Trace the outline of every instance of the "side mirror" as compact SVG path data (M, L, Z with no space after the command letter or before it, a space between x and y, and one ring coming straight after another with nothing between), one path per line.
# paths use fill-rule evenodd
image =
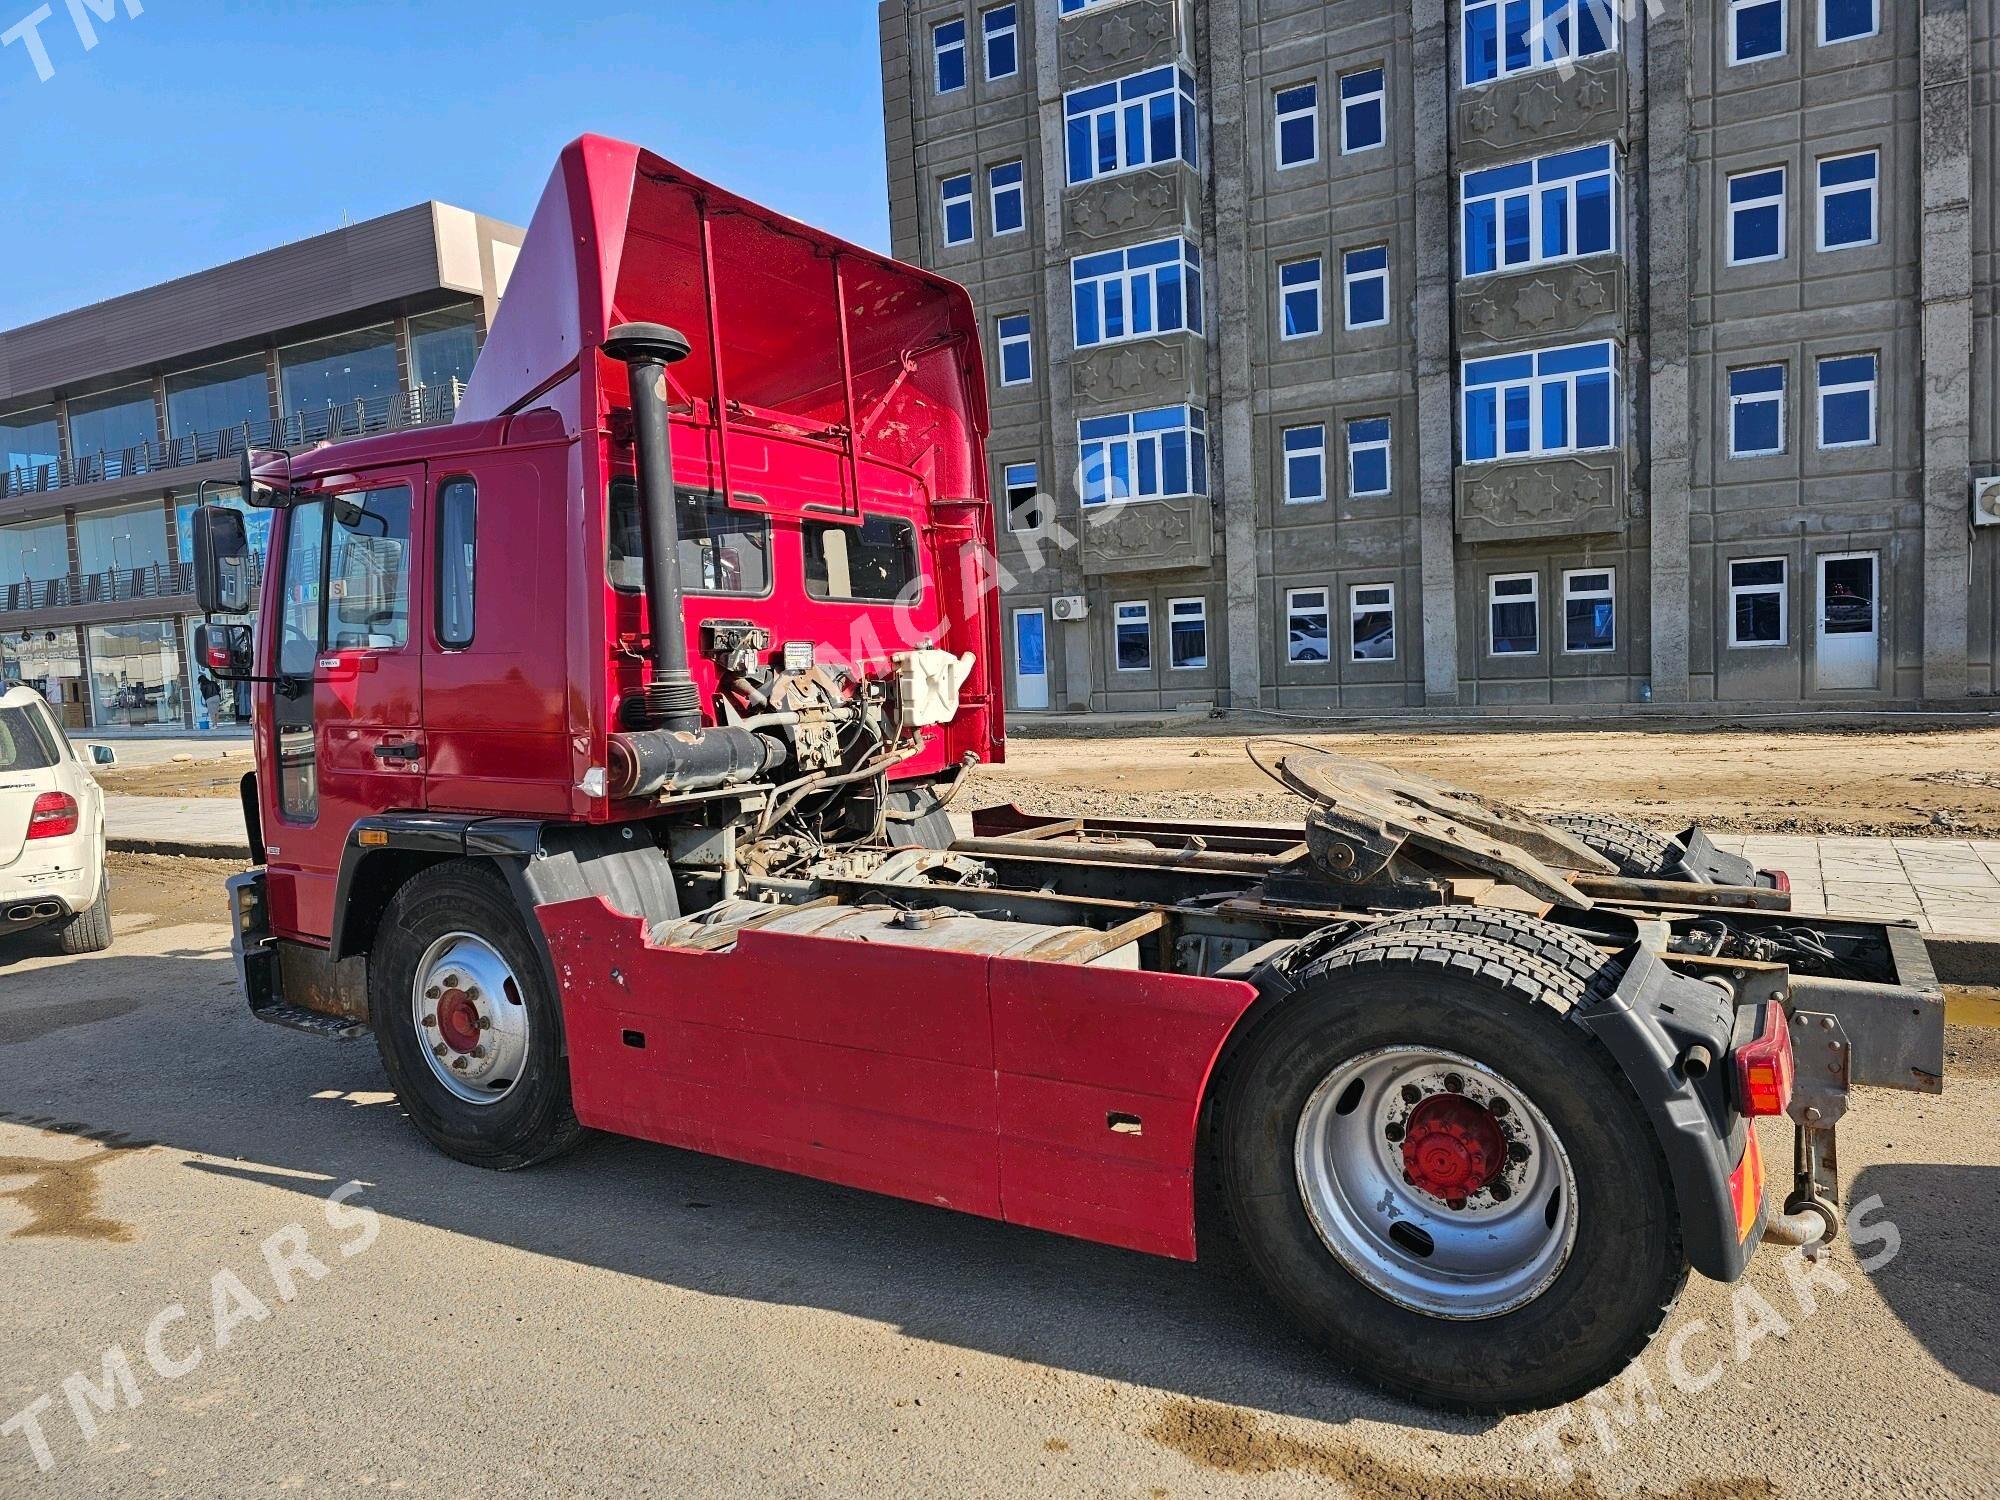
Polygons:
M114 748L103 744L91 744L86 747L90 761L93 766L104 767L116 766L118 759Z
M245 679L253 675L252 632L248 625L203 623L195 628L195 653L202 670L214 678L225 680Z
M202 504L193 513L192 525L196 596L204 615L244 613L251 608L251 557L243 515L234 509Z

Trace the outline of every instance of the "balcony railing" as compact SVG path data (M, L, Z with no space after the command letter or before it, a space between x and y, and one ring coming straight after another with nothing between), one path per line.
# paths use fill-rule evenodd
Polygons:
M174 469L235 457L247 447L301 449L322 442L441 424L452 420L465 386L455 380L445 385L418 387L391 394L292 413L281 421L189 434L118 451L73 456L72 461L0 470L0 499L152 475L169 484Z
M26 579L0 584L0 615L159 598L173 598L193 593L194 575L191 563L163 562L129 568L115 568L89 573L76 573L42 580ZM252 594L261 589L262 559L252 554Z

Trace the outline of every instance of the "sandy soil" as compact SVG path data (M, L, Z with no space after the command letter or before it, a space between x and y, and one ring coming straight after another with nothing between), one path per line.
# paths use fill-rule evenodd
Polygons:
M1610 729L1470 728L1269 734L1415 771L1531 806L1603 808L1676 830L1693 822L1719 830L1852 835L1927 834L1965 838L2000 836L2000 728L1984 720L1976 727ZM1067 725L1058 735L1036 726L1011 725L1006 765L980 771L960 806L1012 801L1039 811L1216 819L1283 819L1298 816L1299 802L1259 773L1242 752L1249 735L1242 726L1191 721L1165 730L1134 733L1126 723L1102 734Z

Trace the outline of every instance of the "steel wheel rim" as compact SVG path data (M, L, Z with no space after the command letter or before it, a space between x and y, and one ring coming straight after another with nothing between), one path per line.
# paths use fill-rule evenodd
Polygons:
M1435 1048L1400 1046L1374 1050L1339 1065L1315 1089L1301 1113L1295 1137L1295 1171L1302 1199L1320 1239L1347 1270L1378 1294L1407 1309L1446 1319L1488 1319L1517 1309L1544 1293L1560 1274L1574 1247L1578 1221L1574 1172L1566 1149L1540 1108L1504 1076L1472 1059ZM1504 1161L1489 1182L1453 1206L1411 1181L1404 1149L1411 1115L1428 1101L1454 1094L1472 1102L1492 1118L1504 1143Z
M474 934L454 931L432 942L417 965L412 991L412 1019L420 1049L434 1077L457 1099L476 1106L492 1106L507 1097L517 1085L528 1058L530 1031L527 1009L511 967L491 944Z

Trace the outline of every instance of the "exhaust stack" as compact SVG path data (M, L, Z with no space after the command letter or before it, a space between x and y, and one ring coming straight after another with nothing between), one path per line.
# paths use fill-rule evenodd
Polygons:
M666 368L688 357L691 344L678 330L651 323L627 323L613 328L602 345L606 354L627 366L634 428L636 463L645 546L644 574L652 637L652 676L645 690L646 719L652 726L670 731L694 731L702 726L699 693L690 672L684 623L676 492L673 485L671 437L666 394Z

